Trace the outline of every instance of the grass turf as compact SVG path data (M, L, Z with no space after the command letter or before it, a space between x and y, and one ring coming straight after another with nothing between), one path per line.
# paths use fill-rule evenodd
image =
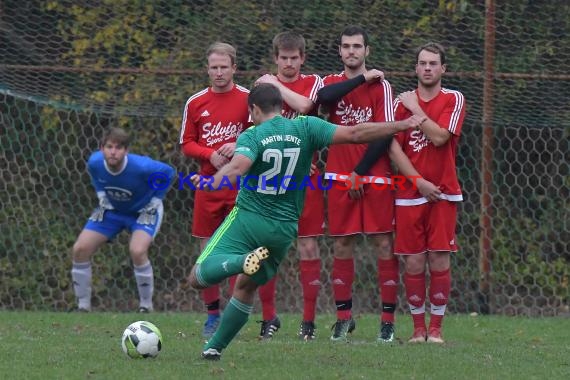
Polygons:
M207 362L200 358L202 344L201 331L205 315L184 313L154 313L146 315L130 313L88 313L14 312L0 312L0 378L21 379L203 379L207 378L230 379L483 379L570 379L570 318L537 318L455 315L447 316L444 322L445 345L405 343L413 330L409 315L397 315L396 342L389 344L375 343L379 328L377 315L356 316L357 328L349 343L330 343L330 327L334 322L334 315L320 315L317 320L317 341L303 342L297 339L299 315L280 315L283 327L270 342L258 342L259 324L255 323L259 316L254 315L238 336L224 352L220 362ZM128 323L142 319L154 322L163 334L163 349L158 358L135 360L125 357L120 346L120 338Z

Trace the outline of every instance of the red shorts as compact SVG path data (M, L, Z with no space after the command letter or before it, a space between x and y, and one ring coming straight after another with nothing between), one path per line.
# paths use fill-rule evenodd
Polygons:
M210 238L214 232L233 208L234 207L237 194L237 190L231 189L224 189L222 190L210 192L198 190L195 191L195 195L192 226L192 236L200 238Z
M348 190L341 188L341 185L333 183L328 190L328 218L329 232L331 236L341 236L361 233L368 234L388 233L393 231L394 211L394 195L389 186L382 189L369 184L363 185L364 193L362 198L358 200L350 199Z
M322 179L319 181L320 174L316 174L310 177L314 190L307 185L304 205L298 224L298 237L303 237L320 236L324 235L324 193L322 189Z
M440 201L434 203L429 203L413 206L395 206L396 234L394 246L394 254L407 255L420 254L429 251L443 251L456 252L458 248L456 240L456 222L457 206L456 202Z

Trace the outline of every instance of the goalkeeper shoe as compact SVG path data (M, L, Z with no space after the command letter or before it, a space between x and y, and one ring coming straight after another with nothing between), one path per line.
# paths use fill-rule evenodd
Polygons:
M206 360L212 361L216 361L221 359L221 350L218 350L214 348L208 348L202 352L201 357Z
M260 333L259 338L261 340L268 340L272 338L276 332L280 329L281 325L279 318L276 315L276 317L270 320L257 321L262 324L261 325Z
M259 270L261 266L261 262L269 257L269 252L267 248L263 247L260 247L255 249L249 253L245 255L245 259L243 265L243 272L248 275L253 275Z
M310 340L314 340L316 337L316 326L314 322L312 321L302 321L300 326L299 337L302 340L306 341Z
M380 334L379 335L377 341L382 343L386 343L393 342L394 340L395 331L395 327L393 323L391 322L381 322Z
M89 313L90 311L90 309L84 307L80 307L76 306L71 308L67 311L70 312Z
M351 318L347 320L337 320L331 329L333 333L330 339L336 342L341 341L348 342L348 334L353 332L355 330L356 326L355 320Z
M412 337L407 341L410 343L422 343L426 342L427 337L427 333L425 327L417 327L419 328L415 328Z
M204 326L202 334L203 338L208 339L210 339L214 334L218 328L218 327L220 323L220 315L218 314L209 314Z
M442 337L441 332L441 328L434 327L430 327L427 336L427 342L430 343L434 343L441 344L445 343Z

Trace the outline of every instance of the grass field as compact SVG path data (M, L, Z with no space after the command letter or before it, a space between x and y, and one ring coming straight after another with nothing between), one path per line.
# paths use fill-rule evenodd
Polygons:
M317 318L318 336L316 341L304 343L296 338L298 315L281 315L283 326L272 342L259 342L256 337L259 331L258 315L253 316L237 338L225 351L220 362L208 362L200 359L202 314L172 313L156 313L145 315L122 313L74 313L0 312L0 379L249 379L466 379L570 379L570 318L543 318L535 319L508 317L459 315L446 317L444 332L446 345L407 344L406 339L411 333L411 322L408 315L398 315L397 341L392 344L376 344L378 323L376 315L357 316L357 328L350 343L334 343L329 342L330 327L334 321L332 314ZM125 327L139 318L151 321L161 329L163 336L163 349L157 359L135 360L127 358L121 351L120 338Z

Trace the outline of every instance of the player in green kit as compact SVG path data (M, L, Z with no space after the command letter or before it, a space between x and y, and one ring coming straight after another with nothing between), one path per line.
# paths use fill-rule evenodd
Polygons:
M245 324L252 310L256 288L273 277L297 235L298 220L302 210L306 190L311 191L308 180L313 152L332 144L369 142L405 130L418 127L425 119L414 116L400 122L365 123L349 127L338 126L312 116L287 119L281 116L282 98L278 89L270 84L260 84L251 91L248 98L249 111L256 126L248 129L239 136L232 160L218 171L210 182L196 174L190 178L195 186L215 190L226 188L239 182L239 191L235 207L216 231L199 257L191 272L190 283L195 289L202 289L217 283L232 275L239 274L232 297L225 308L219 328L211 339L204 346L202 357L208 360L220 360L221 353Z

